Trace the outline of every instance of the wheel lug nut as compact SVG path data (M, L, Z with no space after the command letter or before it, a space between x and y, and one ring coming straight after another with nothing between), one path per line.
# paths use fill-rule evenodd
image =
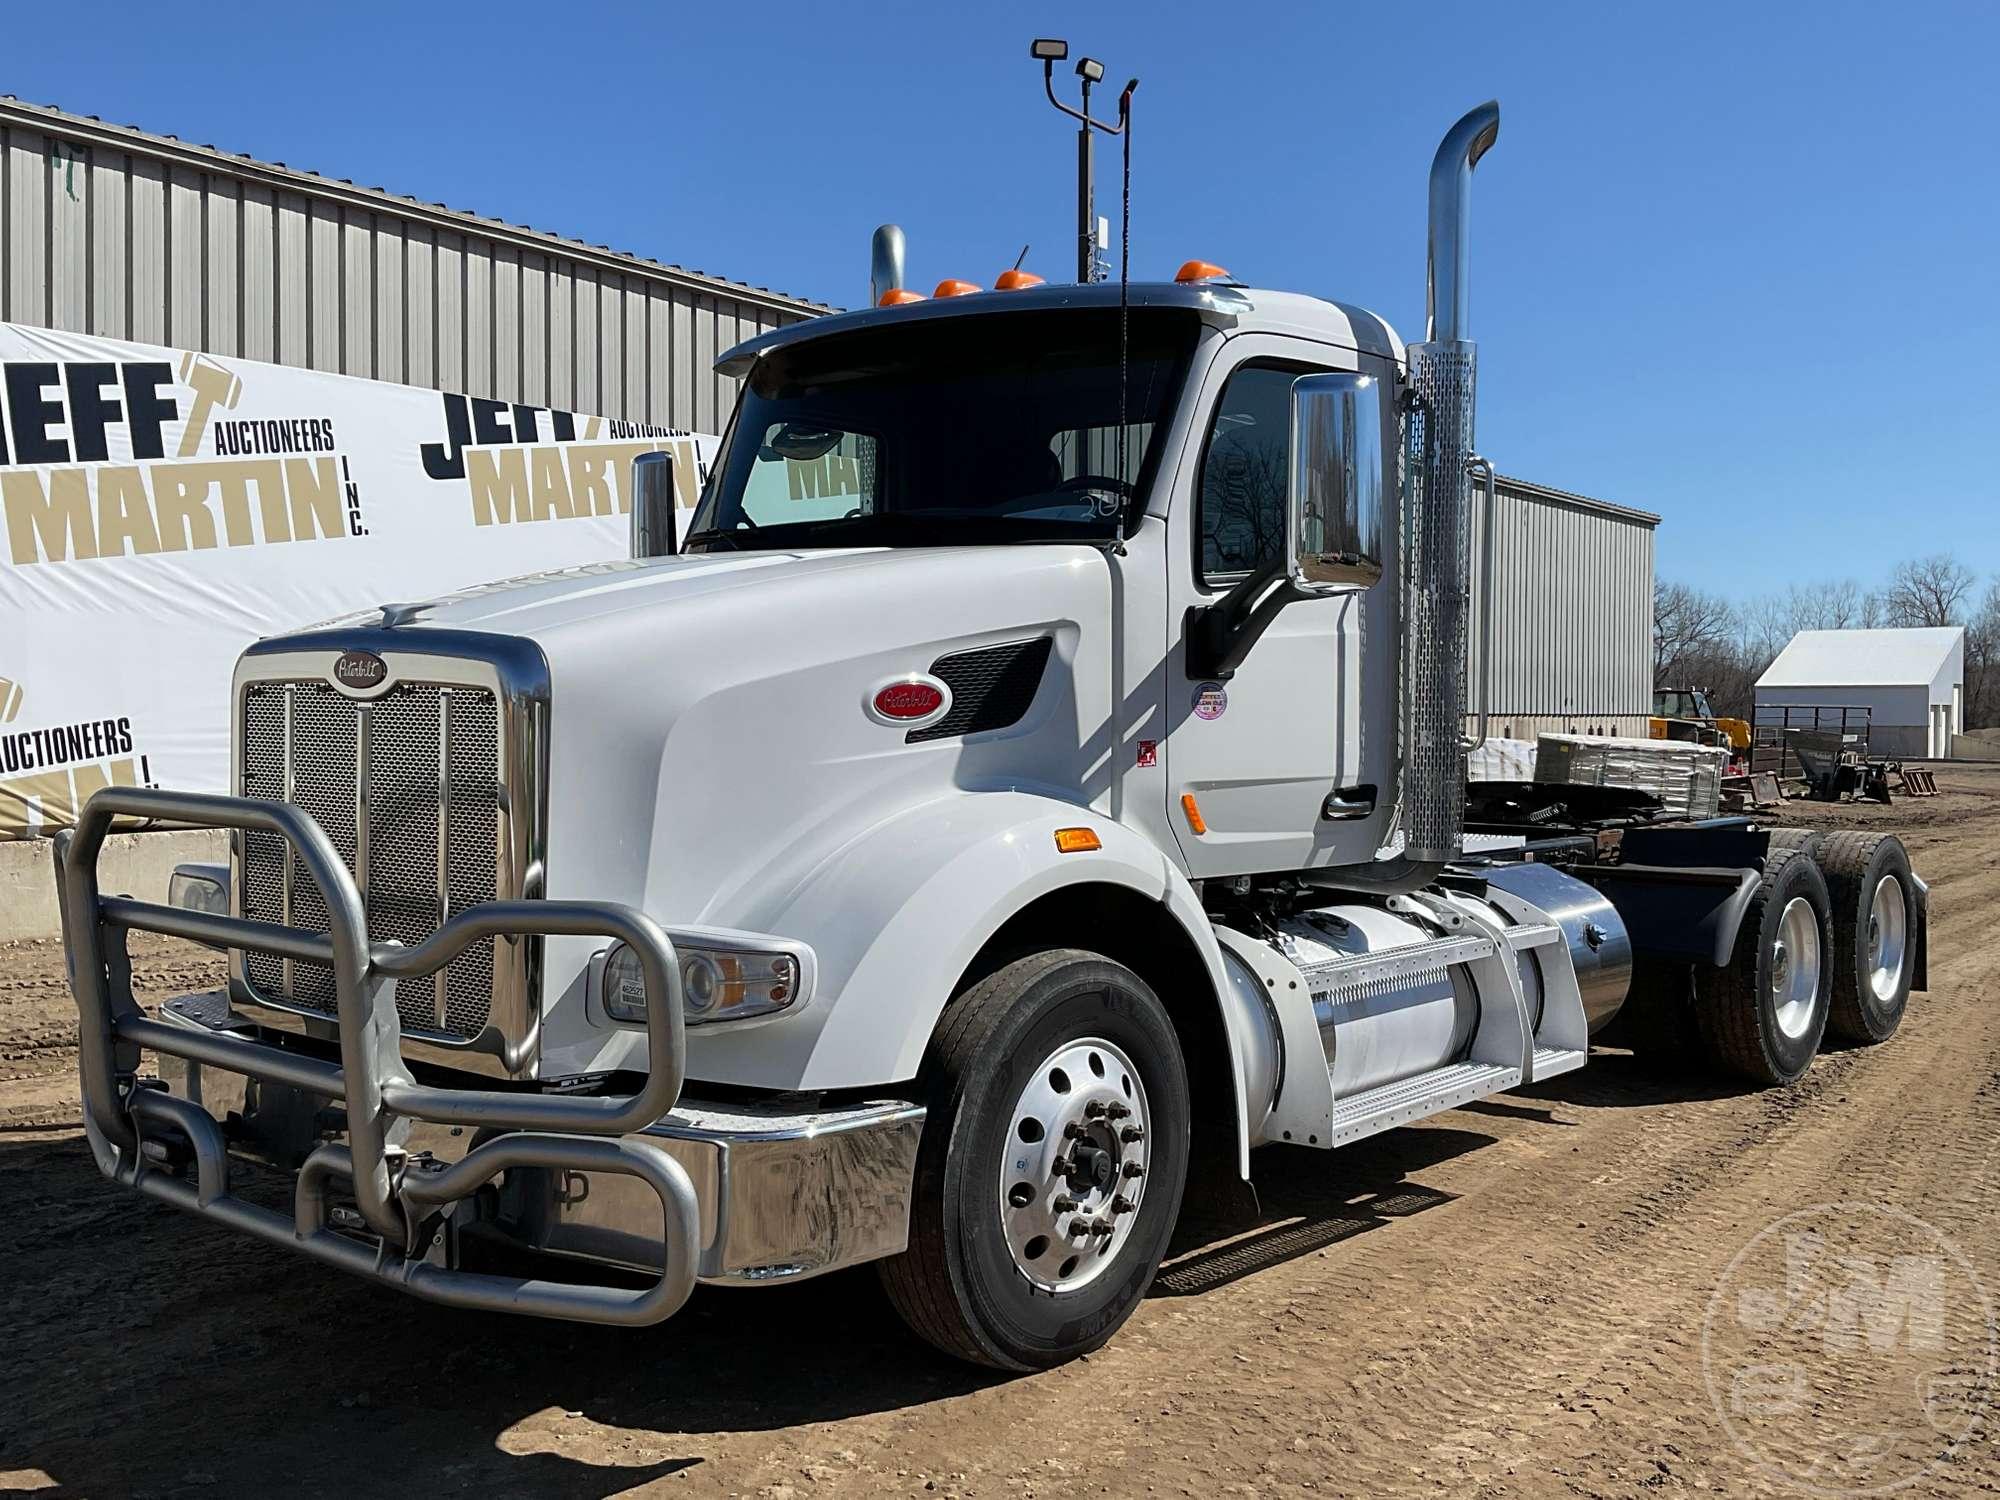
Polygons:
M1111 1211L1115 1214L1132 1212L1136 1206L1132 1201L1122 1195L1118 1195L1112 1200Z
M1144 1140L1145 1132L1143 1128L1135 1125L1129 1125L1122 1128L1120 1132L1120 1140L1126 1143L1136 1143Z
M1064 1138L1071 1140L1079 1140L1084 1138L1087 1132L1082 1124L1076 1121L1069 1121L1064 1128Z
M1114 1228L1109 1222L1103 1219L1091 1221L1089 1231L1092 1237L1101 1237L1108 1236L1114 1233Z
M1131 1112L1128 1106L1115 1102L1109 1105L1106 1112L1109 1118L1115 1121L1126 1118Z
M1052 1211L1058 1214L1074 1212L1078 1206L1075 1200L1067 1196L1057 1196L1052 1203Z
M1137 1179L1144 1175L1145 1169L1143 1165L1137 1162L1126 1162L1122 1168L1122 1175L1128 1179Z
M1066 1158L1059 1156L1050 1161L1050 1174L1057 1177L1065 1177L1069 1175L1072 1169L1071 1164Z
M1090 1101L1085 1108L1085 1114L1087 1119L1096 1119L1104 1117L1108 1111L1107 1105L1101 1101Z

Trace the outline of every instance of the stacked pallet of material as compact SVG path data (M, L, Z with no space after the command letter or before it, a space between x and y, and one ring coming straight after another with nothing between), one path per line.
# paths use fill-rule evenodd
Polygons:
M1537 741L1535 781L1546 784L1574 784L1621 787L1640 791L1659 799L1670 818L1706 818L1718 815L1722 777L1726 774L1729 750L1677 741L1542 734Z

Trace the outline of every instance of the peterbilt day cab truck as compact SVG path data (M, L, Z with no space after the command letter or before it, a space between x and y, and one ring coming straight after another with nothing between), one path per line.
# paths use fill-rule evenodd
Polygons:
M1894 839L1774 839L1748 821L1550 831L1489 794L1467 830L1465 673L1472 509L1493 478L1474 450L1465 224L1472 170L1499 128L1490 103L1451 128L1430 175L1430 336L1407 348L1379 317L1320 297L1248 289L1199 264L1178 281L912 296L766 333L722 356L742 395L685 538L642 475L633 560L519 580L255 643L235 671L232 794L108 788L57 843L91 1146L106 1175L151 1196L436 1302L625 1325L668 1318L697 1283L783 1282L871 1260L910 1326L952 1355L1015 1370L1059 1363L1107 1340L1147 1291L1186 1193L1247 1176L1255 1146L1329 1148L1580 1067L1631 991L1722 1064L1765 1084L1796 1079L1831 1024L1864 1041L1888 1036L1923 968L1924 892ZM100 892L98 845L121 816L231 829L229 865L183 869L165 906ZM228 950L228 987L144 1012L133 1002L123 934L139 927ZM293 1211L273 1212L232 1189L237 1156L295 1174ZM482 1241L540 1253L536 1275L501 1274Z

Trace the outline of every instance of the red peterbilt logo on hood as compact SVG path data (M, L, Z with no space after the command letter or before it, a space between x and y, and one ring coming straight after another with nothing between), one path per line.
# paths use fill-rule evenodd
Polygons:
M926 674L910 674L878 685L867 699L866 708L870 716L879 722L900 727L921 727L942 717L950 709L951 697L948 685Z

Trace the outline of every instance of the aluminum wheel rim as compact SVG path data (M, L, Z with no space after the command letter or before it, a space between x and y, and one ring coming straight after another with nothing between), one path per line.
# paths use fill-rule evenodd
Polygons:
M1868 921L1867 948L1870 987L1878 1000L1891 1003L1897 998L1901 985L1908 944L1908 917L1906 900L1901 881L1893 874L1880 879L1872 895Z
M1059 1294L1083 1288L1116 1261L1136 1222L1151 1162L1151 1119L1141 1075L1121 1048L1095 1037L1064 1043L1032 1072L1009 1117L1007 1143L999 1169L998 1196L1001 1225L1015 1268L1038 1290Z
M1777 1025L1785 1036L1795 1041L1809 1033L1817 1005L1821 965L1819 927L1810 901L1804 897L1793 897L1782 912L1772 955L1771 986Z

